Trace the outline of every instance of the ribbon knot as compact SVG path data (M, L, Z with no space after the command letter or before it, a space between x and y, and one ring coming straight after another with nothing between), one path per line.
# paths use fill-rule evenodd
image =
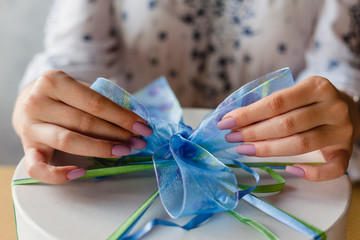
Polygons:
M211 213L229 210L235 208L237 204L237 184L235 176L231 170L217 159L210 153L200 146L188 140L178 133L172 136L169 142L154 153L153 158L157 179L159 179L158 184L160 194L163 204L169 215L175 218L203 213Z
M284 68L253 81L239 89L227 98L213 111L205 117L196 130L183 123L182 110L178 101L165 79L161 78L151 84L133 96L107 79L99 78L95 81L91 88L114 101L120 105L133 111L145 120L153 130L153 134L145 139L148 143L146 148L131 154L135 156L152 156L160 195L163 204L169 215L175 218L192 215L211 213L234 209L239 199L253 190L255 187L239 191L235 175L225 164L232 164L240 167L254 175L257 184L259 180L257 173L235 160L240 157L236 152L235 148L237 144L225 142L225 135L229 131L221 131L217 128L217 124L228 111L248 105L276 91L293 85L293 80L289 68Z

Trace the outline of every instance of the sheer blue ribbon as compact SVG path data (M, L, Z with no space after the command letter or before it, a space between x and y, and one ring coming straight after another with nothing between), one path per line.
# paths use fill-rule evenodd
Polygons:
M238 200L253 190L259 182L259 177L257 173L236 160L240 157L236 152L236 143L229 143L225 141L225 136L230 130L218 130L217 124L225 114L232 110L248 105L279 90L293 85L292 75L288 68L284 68L255 80L244 86L230 95L213 111L204 118L198 127L194 130L183 122L181 106L164 77L162 77L134 95L133 96L107 79L99 78L90 87L120 105L134 112L144 119L153 130L153 134L149 137L145 138L148 143L145 149L131 152L133 156L152 156L153 160L160 197L164 207L170 216L174 218L193 215L210 216L212 213L234 209L237 205ZM235 164L253 175L256 182L254 186L246 190L239 190L234 172L224 164ZM153 221L152 225L159 223Z

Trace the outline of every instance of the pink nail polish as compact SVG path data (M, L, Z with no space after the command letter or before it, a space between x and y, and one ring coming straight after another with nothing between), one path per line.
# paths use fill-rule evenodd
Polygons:
M131 148L140 149L144 149L146 147L147 143L146 141L138 137L131 137L129 141L129 144Z
M67 178L70 180L71 180L84 176L86 172L86 170L82 168L77 168L79 169L74 169L68 172L67 174Z
M225 135L225 139L226 141L231 143L238 142L242 142L243 140L242 136L240 132L232 132L230 133Z
M253 156L256 155L256 150L254 145L252 144L241 144L243 145L238 145L236 149L238 154L243 155Z
M286 172L287 172L300 177L304 177L305 176L305 172L303 168L298 167L294 166L286 166L286 170L285 168Z
M138 134L142 136L149 137L152 133L152 129L151 129L143 123L141 122L135 122L132 127L133 130Z
M112 148L112 155L122 157L120 156L125 156L130 154L131 150L129 146L121 145L114 145Z
M237 126L236 120L233 118L227 118L223 120L221 120L221 121L217 123L217 125L220 130L224 130L234 128L236 126Z

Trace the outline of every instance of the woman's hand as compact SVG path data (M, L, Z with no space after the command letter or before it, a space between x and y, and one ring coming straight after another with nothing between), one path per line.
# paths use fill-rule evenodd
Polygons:
M359 115L356 105L349 96L338 91L327 79L316 76L312 76L290 88L282 90L264 98L248 106L236 109L226 114L218 124L219 129L232 129L232 132L226 135L226 140L230 142L246 142L236 148L238 153L244 155L252 155L261 157L297 155L320 149L326 161L326 165L314 166L303 164L296 164L292 167L288 166L286 170L291 173L312 181L320 181L338 178L346 172L352 151L353 142L359 135Z
M135 135L150 136L152 132L145 121L130 110L124 108L60 71L50 71L45 73L37 80L25 88L18 97L13 114L13 124L16 131L21 137L25 154L25 166L30 176L43 182L56 184L63 183L75 178L80 177L85 174L85 170L74 166L66 166L56 167L48 164L51 159L55 149L77 155L89 156L106 158L123 156L130 154L130 147L137 148L142 148L146 147L146 142Z

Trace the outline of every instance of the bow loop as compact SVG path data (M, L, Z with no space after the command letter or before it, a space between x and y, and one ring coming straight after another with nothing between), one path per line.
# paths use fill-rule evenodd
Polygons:
M92 88L120 105L133 111L145 120L153 131L152 135L146 138L147 144L145 149L140 150L135 154L152 156L160 195L163 204L169 215L175 218L184 216L230 210L236 207L237 200L253 190L255 186L245 191L238 191L235 175L230 168L223 164L225 160L232 161L252 174L258 183L258 175L236 161L231 160L241 157L235 152L236 143L229 143L225 141L225 135L230 131L222 131L217 128L217 124L226 113L240 107L246 106L278 90L291 86L293 82L289 68L284 68L256 80L244 86L229 96L212 112L206 116L195 131L183 123L182 112L180 105L165 79L161 78L135 94L139 101L124 90L108 80L100 78L93 84Z
M116 84L109 80L104 78L97 78L97 80L92 84L90 88L96 91L106 97L110 99L114 102L125 108L126 108L134 112L141 117L146 121L150 120L150 115L147 109L141 104L129 93L125 90L118 86Z
M156 119L161 119L167 122L171 122L176 123L182 122L183 111L178 100L164 77L160 77L160 78L150 84L133 95L137 99L139 99L142 104L148 109L150 116Z
M289 68L284 68L275 72L268 74L245 85L230 95L211 113L204 118L198 127L190 137L189 139L199 145L205 148L215 156L221 158L231 158L229 159L240 158L235 148L237 144L235 143L228 143L225 139L225 135L231 131L229 130L219 130L217 127L217 123L223 118L225 114L235 109L249 105L281 89L289 87L293 85L293 79Z

